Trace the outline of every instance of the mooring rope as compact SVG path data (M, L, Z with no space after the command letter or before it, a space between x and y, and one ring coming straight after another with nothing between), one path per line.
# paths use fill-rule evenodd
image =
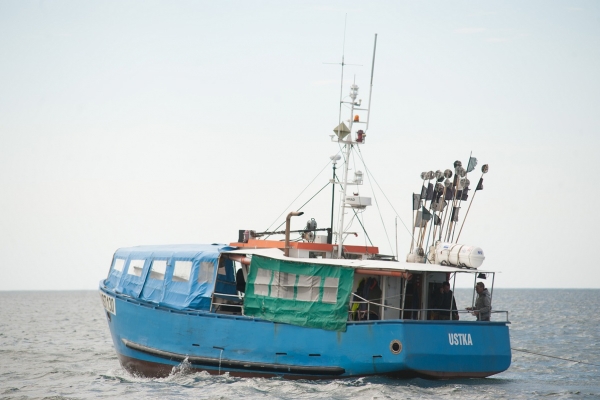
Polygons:
M510 348L513 350L540 356L568 361L578 363L596 366L600 367L600 364L596 364L583 361L581 361L565 358L554 356L538 353L531 351L523 349L514 348Z

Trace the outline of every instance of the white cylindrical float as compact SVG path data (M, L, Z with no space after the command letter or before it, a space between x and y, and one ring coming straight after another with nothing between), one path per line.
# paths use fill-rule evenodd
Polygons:
M448 265L473 268L477 269L481 266L485 258L484 254L482 249L478 247L467 245L451 243L439 243L436 247L436 264Z

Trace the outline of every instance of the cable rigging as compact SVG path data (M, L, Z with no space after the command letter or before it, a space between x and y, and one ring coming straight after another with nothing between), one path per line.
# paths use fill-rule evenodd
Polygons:
M279 218L285 214L286 212L291 206L308 188L320 175L329 165L329 162L328 162L311 181L298 195L284 210L269 226L265 231L266 231L270 230L271 226L273 226ZM277 227L276 229L278 229L282 224Z
M588 362L575 360L561 357L553 356L545 354L535 352L523 349L513 348L511 348L511 350L540 356L557 359L572 362L589 365L596 366L600 367L600 364L590 363Z

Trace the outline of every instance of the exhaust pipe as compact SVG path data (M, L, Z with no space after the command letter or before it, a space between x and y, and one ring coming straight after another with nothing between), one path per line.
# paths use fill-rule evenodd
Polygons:
M290 245L289 247L290 239L290 221L292 216L300 216L304 214L304 212L291 212L287 215L286 220L285 240L285 244L284 255L289 258L289 253Z

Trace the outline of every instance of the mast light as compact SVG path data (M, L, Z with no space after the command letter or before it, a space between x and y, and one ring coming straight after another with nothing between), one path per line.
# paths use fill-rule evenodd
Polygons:
M358 95L358 89L359 89L358 85L352 83L350 93L349 95L354 103Z
M355 175L354 183L359 184L357 185L362 185L363 181L363 172L361 171L357 171L353 174Z

